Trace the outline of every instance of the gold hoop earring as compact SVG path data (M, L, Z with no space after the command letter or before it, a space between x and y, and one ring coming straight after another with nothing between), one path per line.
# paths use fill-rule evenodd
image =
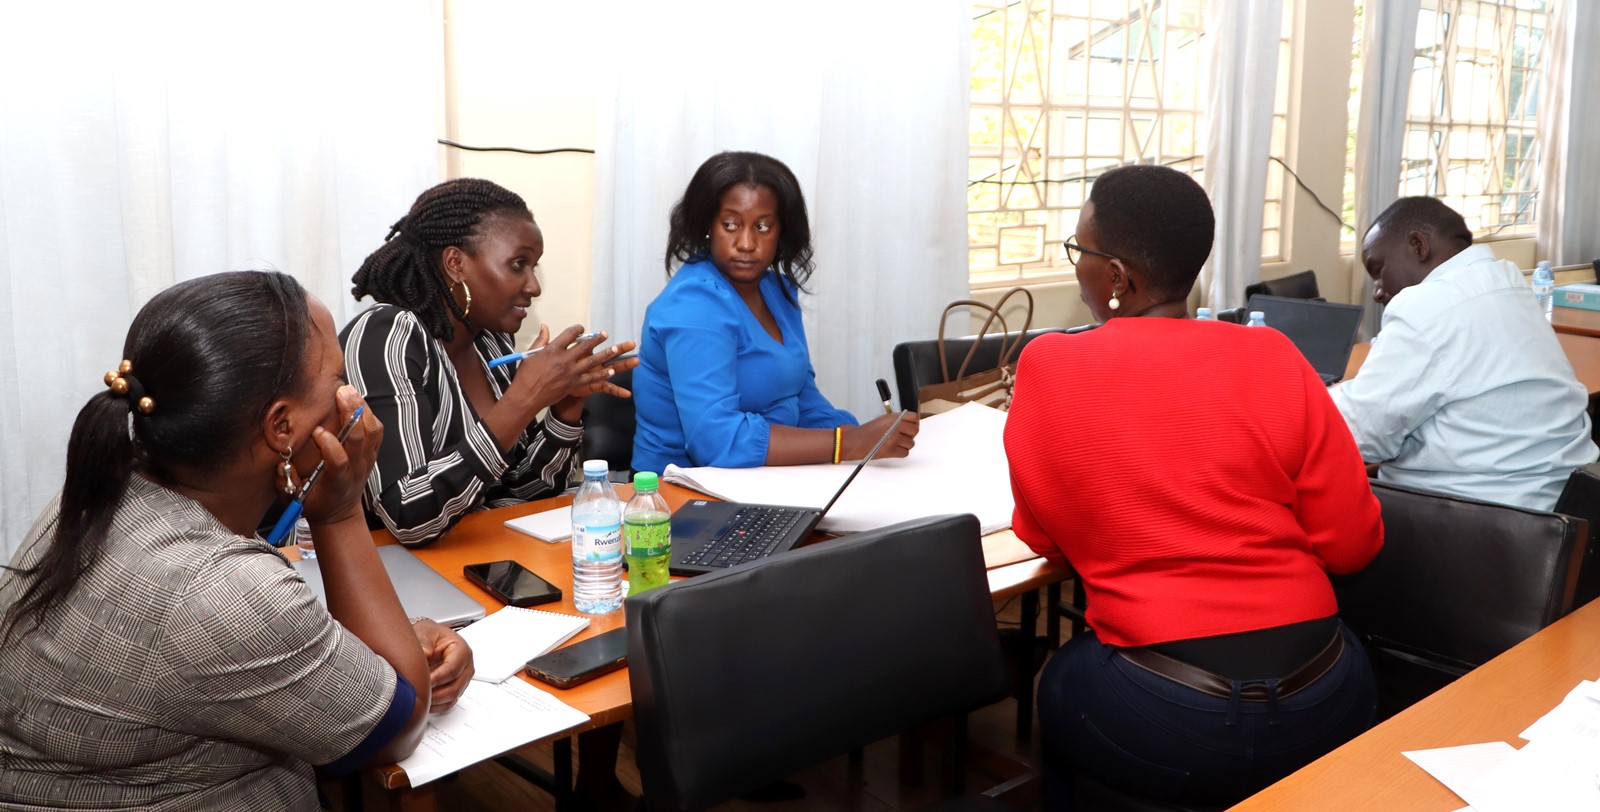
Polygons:
M463 307L462 313L463 321L469 315L472 302L472 296L469 288L463 279L455 283L460 285L463 291L465 301Z
M282 461L282 471L285 483L284 488L286 494L293 496L295 492L295 488L293 478L293 468L291 463L292 447L287 450L279 454Z

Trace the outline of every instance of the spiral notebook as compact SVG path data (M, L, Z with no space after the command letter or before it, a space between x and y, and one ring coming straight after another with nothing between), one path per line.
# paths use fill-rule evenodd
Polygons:
M508 606L459 631L460 636L470 645L474 655L475 673L473 679L488 682L499 683L514 675L528 660L550 652L589 626L589 618L552 612Z

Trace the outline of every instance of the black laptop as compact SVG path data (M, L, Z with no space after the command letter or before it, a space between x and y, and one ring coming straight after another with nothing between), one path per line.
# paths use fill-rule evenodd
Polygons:
M1302 353L1327 385L1337 382L1343 377L1363 316L1363 308L1355 305L1261 295L1250 297L1248 310L1264 312L1266 325L1284 333Z
M674 575L692 575L716 571L790 550L808 537L846 489L894 431L903 417L903 413L855 467L823 508L749 504L708 500L692 500L674 512L672 520L672 543L669 570Z

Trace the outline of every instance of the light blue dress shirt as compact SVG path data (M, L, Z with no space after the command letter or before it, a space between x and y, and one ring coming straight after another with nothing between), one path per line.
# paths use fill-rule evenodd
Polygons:
M1515 263L1496 259L1489 247L1475 244L1438 266L1423 281L1396 294L1384 312L1381 330L1357 376L1331 390L1365 459L1383 462L1378 479L1495 502L1542 510L1552 509L1572 469L1595 461L1600 454L1591 438L1587 394Z
M761 293L783 336L781 343L767 333L733 287L707 258L683 265L647 309L640 344L640 366L634 371L633 390L637 419L633 464L634 470L662 472L668 463L684 466L751 467L765 465L772 424L816 429L858 424L852 414L834 408L816 386L798 303L785 295L786 280L770 269L760 281Z

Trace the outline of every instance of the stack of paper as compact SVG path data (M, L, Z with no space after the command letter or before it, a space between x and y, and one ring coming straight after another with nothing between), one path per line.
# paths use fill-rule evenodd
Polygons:
M588 721L588 716L519 679L496 684L473 681L451 710L430 718L422 739L414 753L398 764L406 771L411 787L421 786L435 779L488 759L532 741L546 737Z
M461 630L460 635L473 650L475 671L474 680L499 683L514 675L528 660L549 652L587 627L590 621L586 617L507 606Z
M1474 812L1523 812L1527 810L1558 812L1600 809L1600 685L1586 680L1571 691L1562 703L1520 734L1530 742L1519 750L1504 741L1403 753L1463 799Z
M563 506L550 510L511 519L504 522L505 526L547 542L558 542L571 538L572 527L570 506Z
M868 530L915 518L952 513L976 514L985 535L1010 526L1014 505L1003 439L1006 413L977 404L967 404L949 412L923 419L911 453L906 459L872 460L849 486L818 526L823 531L841 533ZM682 468L669 465L663 479L729 501L821 508L849 474L851 466L824 464L734 469L708 467Z

